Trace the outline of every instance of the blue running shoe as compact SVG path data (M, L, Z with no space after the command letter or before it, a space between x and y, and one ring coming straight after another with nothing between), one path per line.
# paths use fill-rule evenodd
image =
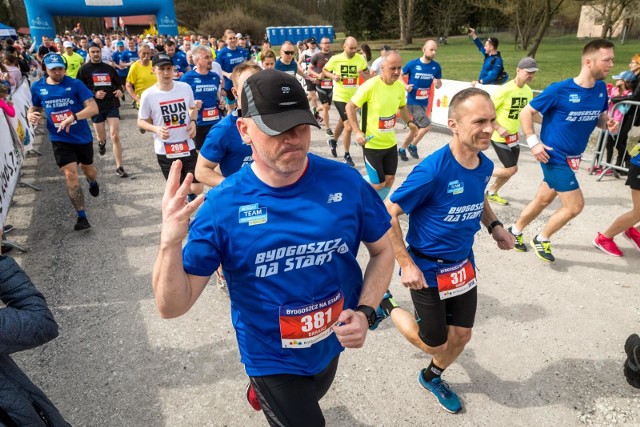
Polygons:
M439 378L435 378L428 383L424 378L423 372L424 370L419 371L419 381L422 386L436 397L440 405L447 411L451 413L457 413L462 409L462 405L457 395L452 391L447 383Z
M369 327L369 330L375 330L383 320L390 316L380 305L376 309L376 320L373 325ZM398 306L392 298L392 294L388 291L383 295L383 301L389 299L393 306Z

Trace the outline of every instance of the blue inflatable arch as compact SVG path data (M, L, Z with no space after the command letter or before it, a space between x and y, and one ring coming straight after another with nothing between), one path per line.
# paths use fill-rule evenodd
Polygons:
M159 34L178 35L178 29L173 0L56 0L25 0L25 6L32 38L39 46L43 35L54 37L56 33L53 22L53 16L82 16L95 17L128 16L156 14L156 25Z

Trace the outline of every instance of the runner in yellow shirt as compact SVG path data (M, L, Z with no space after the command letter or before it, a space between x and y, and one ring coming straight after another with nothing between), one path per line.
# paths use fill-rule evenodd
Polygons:
M62 55L67 64L66 75L75 79L80 68L84 63L84 58L73 50L73 43L69 41L63 42L64 52Z
M520 112L533 98L532 89L526 84L531 81L538 70L535 59L528 57L521 59L517 66L515 78L497 89L491 96L496 109L496 129L491 138L491 142L503 167L494 169L492 176L495 180L487 192L487 200L502 205L508 205L508 201L498 195L498 191L517 171L517 164L520 150L519 145Z
M322 70L324 76L335 81L333 92L333 101L340 117L340 121L345 125L343 129L340 122L336 127L333 138L328 141L333 155L337 156L336 152L337 140L343 131L344 162L351 166L355 166L349 152L351 140L351 128L346 113L346 106L358 88L359 76L366 80L370 77L366 61L361 55L356 55L357 49L357 40L353 37L347 37L343 46L343 53L331 57Z
M138 51L140 59L132 64L126 79L126 88L131 97L136 101L136 108L139 108L142 92L153 85L157 82L157 78L153 71L151 60L151 48L146 44L141 44Z
M417 131L417 126L412 122L410 113L406 105L405 84L399 79L402 74L402 59L400 53L392 50L382 61L381 74L372 78L359 87L347 105L346 110L350 126L355 129L355 141L362 146L369 181L380 197L384 200L389 193L393 184L398 163L398 152L395 132L396 114L400 112L400 117L411 127L412 131ZM356 107L361 109L361 125L358 126Z

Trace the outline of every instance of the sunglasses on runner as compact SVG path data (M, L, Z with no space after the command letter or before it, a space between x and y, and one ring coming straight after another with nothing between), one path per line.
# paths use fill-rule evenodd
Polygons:
M283 51L284 54L288 55L292 55L296 52L292 51Z

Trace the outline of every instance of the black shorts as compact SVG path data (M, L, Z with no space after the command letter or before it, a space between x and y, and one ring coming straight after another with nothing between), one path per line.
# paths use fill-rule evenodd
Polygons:
M94 154L93 149L93 142L83 143L71 143L52 141L53 153L58 167L62 167L68 164L73 163L87 165L93 164L93 158Z
M207 135L213 124L209 124L211 125L207 125L197 126L196 131L196 135L194 139L195 147L196 145L196 150L201 150Z
M384 183L386 175L395 175L397 170L398 162L398 158L397 145L386 149L369 149L363 146L363 155L367 172L371 183L376 184Z
M108 109L100 111L95 115L91 117L91 121L94 123L101 123L105 122L108 118L116 118L120 119L119 108L117 107L113 107Z
M182 183L186 177L187 173L192 173L194 176L193 183L199 183L195 178L195 170L197 159L198 154L195 149L190 151L190 155L188 157L184 157L175 159L168 159L165 155L161 155L157 154L157 160L165 179L169 179L168 178L172 163L176 160L182 160L182 168L181 172L180 183Z
M499 159L505 168L509 168L517 166L520 150L520 145L515 145L510 147L505 143L492 141L491 139L491 143L494 148L497 155Z
M626 182L627 186L634 190L640 190L640 167L633 164L631 164L629 170Z
M415 310L415 315L419 328L420 339L428 346L435 347L445 344L448 339L448 325L469 328L473 328L477 304L477 286L464 294L443 300L440 299L438 288L434 287L425 288L418 290L411 290L411 296Z
M332 102L333 89L326 89L322 88L319 84L317 85L316 86L316 91L318 95L318 98L322 105L323 104L331 104Z
M235 103L236 99L231 89L227 90L225 90L226 94L226 99L228 104L232 104Z
M291 426L320 427L325 425L325 420L318 402L328 391L334 379L338 365L339 356L336 356L321 373L311 376L305 376L285 374L254 377L249 378L262 407L265 416L271 426Z
M312 80L308 79L303 80L305 81L306 91L309 92L314 92L316 91L316 87L315 83Z
M339 101L334 101L334 104L338 112L341 119L346 123L348 120L348 118L346 114L346 107L347 103Z

